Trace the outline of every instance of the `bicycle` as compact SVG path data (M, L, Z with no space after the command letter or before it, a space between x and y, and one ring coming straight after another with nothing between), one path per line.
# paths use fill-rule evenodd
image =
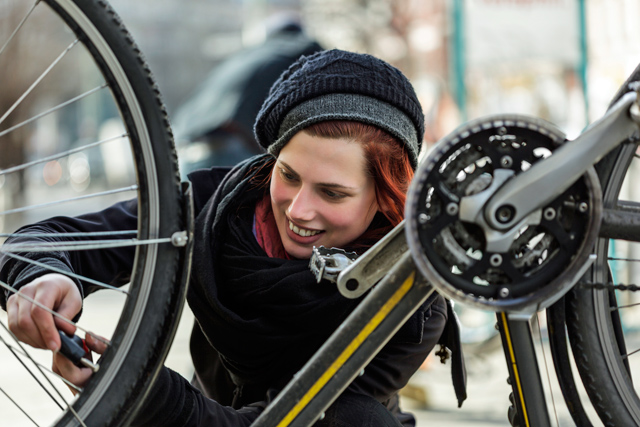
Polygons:
M314 422L406 319L434 290L478 308L497 312L510 361L518 418L522 423L548 424L546 409L537 371L523 371L520 365L537 366L530 346L528 318L539 310L548 309L558 372L569 357L563 330L567 325L580 373L601 418L609 425L637 425L640 404L622 355L626 342L615 305L606 257L609 238L637 241L637 205L617 201L622 182L636 151L636 125L625 113L637 103L633 82L640 80L640 70L636 70L618 93L608 113L573 142L566 143L563 133L545 121L519 116L503 116L481 119L455 130L421 165L412 184L404 223L343 271L331 270L336 257L327 257L324 272L331 274L345 297L366 297L343 325L253 425L308 425ZM65 215L83 207L66 208L67 204L102 199L107 206L119 197L137 196L140 220L135 229L111 235L69 235L70 240L82 239L62 247L46 247L46 235L31 235L42 243L2 248L6 257L28 250L88 250L115 244L135 248L135 265L121 314L97 373L75 400L52 395L51 400L60 401L54 415L41 421L58 425L124 425L134 415L166 353L184 300L184 284L188 281L191 234L188 187L180 187L171 134L157 89L143 60L116 14L103 0L45 0L32 2L19 16L2 42L0 58L7 57L31 24L43 29L42 20L52 19L64 30L33 42L26 51L31 54L46 39L46 54L56 51L50 46L59 41L63 46L0 114L0 141L34 141L57 132L50 117L62 116L66 108L95 113L95 119L115 118L120 131L82 145L78 127L58 151L31 151L41 157L1 165L3 203L18 204L26 188L40 200L2 208L3 229L15 230L17 223L32 223L43 209L60 206L44 199L65 200ZM86 181L87 169L97 150L121 141L134 174L103 175L105 185L125 179L136 183L111 188ZM25 108L31 98L52 93L45 83L58 69L69 85L61 92L72 92L74 86L101 75L103 80L60 101L46 99ZM565 174L538 191L566 182L561 191L524 197L539 177L554 177L558 169ZM560 378L577 423L582 423L581 413L571 389L573 373ZM605 128L618 133L601 138L612 143L596 153L595 134ZM563 169L556 167L576 152L593 155ZM65 58L79 50L85 60L72 60L83 67L62 68ZM60 197L55 186L66 179L70 185L59 192L78 191L77 198ZM20 359L24 350L12 343L7 348ZM81 78L68 79L68 72L77 72ZM636 290L631 284L614 289ZM16 68L16 57L11 57L10 68ZM100 102L88 102L96 94Z

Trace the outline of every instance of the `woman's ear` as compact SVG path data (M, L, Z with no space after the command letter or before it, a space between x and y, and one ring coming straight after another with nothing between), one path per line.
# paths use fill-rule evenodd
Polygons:
M377 207L379 212L383 213L383 214L389 210L389 208L388 204L384 201L376 200Z

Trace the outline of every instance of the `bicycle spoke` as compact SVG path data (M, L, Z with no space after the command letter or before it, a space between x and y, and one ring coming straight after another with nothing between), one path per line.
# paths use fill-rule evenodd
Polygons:
M0 322L5 330L15 341L22 350L22 351L38 370L42 376L46 379L49 384L63 401L66 407L80 423L82 426L86 427L86 425L73 408L51 381L49 377L45 375L39 365L24 349L22 345L15 335L1 322ZM45 387L42 383L34 374L14 352L12 347L7 344L5 339L0 335L0 339L16 358L36 381L41 387L62 410L66 409L52 396L47 387Z
M9 237L28 236L32 238L35 237L85 237L108 236L133 235L137 235L137 230L120 230L118 231L108 231L86 232L76 232L54 233L0 233L0 237L9 238Z
M49 114L59 110L80 100L98 91L107 87L108 85L104 84L73 98L34 116L24 121L4 130L0 132L0 137L1 137L24 126L37 120Z
M9 350L31 376L45 392L58 407L62 410L64 409L64 405L60 404L56 398L52 395L48 387L45 386L38 377L34 374L32 370L27 367L23 360L16 355L11 346L9 346L5 339L0 335L0 340ZM66 405L66 401L60 392L57 390L48 377L45 376L43 371L39 367L38 365L28 353L23 349L23 352L27 354L27 358L33 363L40 373L57 393ZM15 336L4 324L0 322L7 333L15 340L19 347L23 347L22 346Z
M629 356L631 356L639 352L640 352L640 349L636 349L638 350L635 350L624 355L622 355L623 358L627 358L628 360Z
M19 412L10 401L0 404L9 425L98 425L109 420L126 426L131 416L120 408L136 407L153 378L161 361L153 355L166 354L173 332L169 327L148 328L149 316L173 319L181 307L184 288L176 289L181 263L188 254L178 247L184 242L179 176L165 110L146 65L132 39L106 3L97 1L59 0L23 0L10 2L5 31L0 37L0 57L11 72L5 106L0 109L0 180L3 186L0 196L0 257L21 268L35 268L46 273L61 273L86 286L88 290L117 290L122 293L95 292L83 302L82 327L48 309L24 287L21 291L11 288L12 281L3 277L0 290L9 297L12 310L16 302L29 306L60 325L74 325L79 336L91 336L110 347L100 362L101 368L82 391L46 369L51 352L35 350L22 342L26 355L0 326L2 356L6 356L8 370L2 390L23 408ZM51 229L34 224L52 217L76 217L84 213L99 211L127 199L141 203L131 230L112 232L86 232L70 224L70 233L54 233ZM129 258L115 258L113 274L122 267L132 272L130 283L121 289L111 285L123 283L126 275L96 274L73 266L77 273L65 271L65 265L47 266L47 251L68 251L75 263L80 250L95 250L86 256L103 256L96 249L129 253ZM41 382L39 386L20 365L24 363ZM63 402L46 380L48 378L67 402ZM82 393L73 398L67 387ZM95 336L86 327L107 338ZM3 317L0 323L10 326Z
M19 171L24 170L32 166L33 166L62 158L78 152L84 151L115 140L127 137L128 133L124 133L120 135L95 142L61 152L57 154L46 157L16 166L2 170L0 170L0 176Z
M87 277L74 273L70 271L57 268L16 254L12 253L6 253L6 255L12 258L31 264L42 267L49 270L53 272L59 273L85 282L94 284L102 288L120 292L126 295L130 294L126 291L117 287L103 283Z
M36 7L40 2L40 0L36 0L35 2L27 13L20 22L16 28L9 37L8 39L0 49L0 57L6 48L14 38L26 22L31 14L35 9Z
M11 243L5 244L0 248L0 252L7 253L34 252L59 251L70 251L91 250L135 246L153 245L172 242L172 237L161 238L141 240L135 239L109 240L100 240L53 242L39 242Z
M124 187L116 189L74 197L56 201L50 202L18 208L0 212L0 215L6 215L16 213L24 212L45 207L49 207L66 203L71 202L110 195L124 192L133 191L137 191L138 187L137 185L133 185L128 187Z
M640 303L636 303L632 304L629 304L620 306L612 307L611 308L611 312L616 311L621 309L632 308L630 307L640 306Z
M78 420L82 426L86 427L86 425L73 408L51 381L49 377L45 375L40 366L31 356L28 352L25 351L22 345L15 335L1 322L0 323L5 330L15 341L25 355L34 365L65 404L66 407L74 416ZM49 397L59 406L61 410L65 409L50 392L48 387L45 387L44 385L26 365L21 358L18 357L14 351L13 347L9 345L1 335L0 340L9 350L25 369L40 386Z
M27 412L16 402L10 397L8 393L7 394L1 386L0 388L0 392L6 396L16 408L22 412L34 425L39 426L39 424L29 416Z
M22 102L38 85L48 74L62 59L80 40L76 39L60 54L34 82L21 96L5 113L0 119L0 125Z
M10 344L5 341L4 344L16 357L20 356L29 359L42 370L62 381L70 387L80 392L84 389L77 386L65 378L56 373L51 369L41 364L30 358L29 354L22 349L17 347L14 347Z

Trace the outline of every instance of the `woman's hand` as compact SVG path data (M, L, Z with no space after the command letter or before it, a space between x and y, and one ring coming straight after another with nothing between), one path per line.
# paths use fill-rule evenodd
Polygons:
M61 354L54 351L52 370L57 374L63 377L76 386L80 388L84 386L93 373L92 369L84 367L82 368L76 366L71 361ZM99 354L103 354L107 347L107 342L104 338L95 336L87 333L85 340L86 345L91 351ZM69 387L74 395L79 391L72 387Z
M58 318L42 308L17 294L14 294L7 299L7 311L9 328L19 340L36 348L50 349L56 352L61 346L58 329L70 335L75 333L75 326ZM82 307L82 298L79 290L74 282L69 277L56 273L44 275L34 280L20 289L19 293L28 297L68 319L73 319L80 311Z

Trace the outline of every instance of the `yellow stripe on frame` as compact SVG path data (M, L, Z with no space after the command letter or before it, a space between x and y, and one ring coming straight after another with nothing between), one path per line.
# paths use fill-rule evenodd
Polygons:
M516 386L521 404L523 413L523 417L526 425L526 427L530 427L527 411L524 400L522 387L519 376L518 367L515 361L515 357L511 340L509 327L508 327L506 314L503 312L500 313L503 321L503 325L505 329L505 335L507 343L516 383Z
M402 299L414 284L415 278L415 270L405 281L402 285L380 309L331 365L301 399L280 422L277 427L287 427L304 408L321 390L335 374L353 354L382 321L387 315Z

